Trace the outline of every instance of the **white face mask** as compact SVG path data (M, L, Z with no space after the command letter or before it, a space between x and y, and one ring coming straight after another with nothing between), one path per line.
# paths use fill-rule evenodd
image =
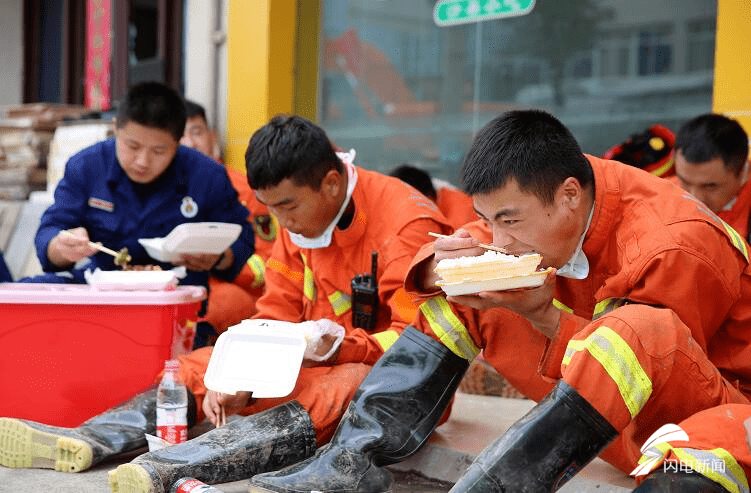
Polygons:
M288 229L287 232L292 243L301 248L312 249L327 248L331 243L334 229L347 207L351 198L357 179L357 172L355 167L352 163L355 156L355 152L353 148L347 153L337 153L337 155L344 164L348 177L348 182L346 196L342 204L338 213L322 234L314 238L308 238L300 234L290 232Z

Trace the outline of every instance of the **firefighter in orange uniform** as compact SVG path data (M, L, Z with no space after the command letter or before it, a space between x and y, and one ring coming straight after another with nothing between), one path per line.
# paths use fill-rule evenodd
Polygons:
M653 433L668 423L680 425L689 441L667 440L655 446L656 460L642 469L637 492L748 492L751 457L743 425L751 413L751 273L747 243L697 199L667 182L623 164L583 155L573 136L555 117L537 110L506 112L482 128L466 156L462 171L464 184L482 220L420 249L404 281L408 291L424 299L414 324L469 361L483 349L486 359L516 387L539 404L480 454L451 492L554 491L597 455L629 474L650 457L641 457L640 448ZM383 462L379 444L362 431L342 426L324 451L299 465L253 477L250 491L302 492L363 483ZM488 292L446 298L434 284L438 278L432 270L439 259L483 254L478 242L490 242L515 254L532 251L542 254L542 267L551 268L543 284L535 288ZM352 453L345 444L360 443L365 452L356 468L336 467ZM372 481L358 492L388 492L389 483ZM346 414L341 423L358 422L357 413ZM683 465L676 473L668 468L679 459Z
M436 203L439 209L455 229L477 219L473 206L471 198L466 194L448 182L431 177L427 172L415 166L407 164L401 164L389 172L389 176L394 176L411 185Z
M748 162L749 146L747 134L738 122L721 114L703 114L684 123L678 131L675 146L676 154L675 159L676 181L682 187L693 194L748 241L751 210L751 185L748 179L749 167Z
M229 327L251 317L256 311L255 306L257 299L263 294L265 263L269 256L278 230L278 223L263 204L259 203L249 185L245 174L225 166L229 178L238 195L238 199L251 213L249 219L253 224L255 236L255 251L233 282L227 282L213 276L209 278L209 296L205 318L215 333L205 337L206 341L197 343L199 347L207 344L214 336L223 332ZM205 110L201 105L186 99L185 104L187 117L185 129L181 144L198 150L221 163L221 159L217 151L216 131L209 128Z
M450 365L449 381L435 380L437 388L423 387L420 380L400 377L400 383L413 392L444 392L448 403L458 382L466 362L426 335L412 329L406 338L399 335L418 310L403 288L403 277L418 248L431 241L428 232L449 233L453 230L434 204L399 180L354 166L354 152L337 153L321 128L300 117L277 116L252 135L246 154L248 178L260 203L268 207L284 229L276 241L265 267L266 290L256 305L255 318L307 323L324 330L314 356L306 357L293 392L284 398L255 399L247 391L229 395L207 390L202 381L213 349L207 346L180 358L180 375L194 397L199 410L214 423L219 424L223 413L247 416L187 442L143 455L111 472L112 485L140 484L134 491L167 491L173 482L186 475L211 483L239 480L304 459L329 440L356 390L368 373L379 373L373 365L387 348L394 347L401 357L381 373L381 379L396 365L416 373L431 373L435 367ZM415 402L409 409L395 415L403 422L404 431L414 437L411 418L434 412L434 405L421 414ZM395 384L390 395L379 394L380 398L406 399ZM339 327L342 338L327 329ZM445 403L434 420L442 417Z

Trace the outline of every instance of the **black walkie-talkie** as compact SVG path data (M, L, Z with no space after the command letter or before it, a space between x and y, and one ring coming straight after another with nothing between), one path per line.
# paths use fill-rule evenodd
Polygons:
M378 312L379 300L377 278L377 260L378 254L374 251L372 257L371 274L367 273L355 276L351 282L352 296L352 313L354 326L368 330L373 330L376 324Z

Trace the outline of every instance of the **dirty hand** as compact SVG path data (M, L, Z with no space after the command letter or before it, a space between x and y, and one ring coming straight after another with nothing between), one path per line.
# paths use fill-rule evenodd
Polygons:
M82 227L68 229L66 233L61 232L51 240L48 246L47 252L49 260L58 267L68 267L82 259L91 255L98 251L89 245L89 236L87 230Z
M223 406L225 415L231 415L236 414L242 409L247 406L251 398L251 392L240 391L233 395L214 391L208 390L203 402L202 407L203 411L206 416L215 426L219 426Z
M560 318L560 312L552 303L554 295L556 273L556 269L550 269L542 285L534 288L524 288L500 291L483 291L477 294L447 297L447 300L479 310L497 307L502 307L518 313L529 321L539 331L547 337L552 339L557 331Z
M421 291L429 292L435 289L435 283L441 278L433 271L440 260L448 258L454 258L466 256L477 256L482 255L485 251L482 247L478 246L480 241L474 238L465 229L457 229L452 237L436 239L433 244L434 251L434 255L431 259L427 260L418 266L416 281L416 285Z

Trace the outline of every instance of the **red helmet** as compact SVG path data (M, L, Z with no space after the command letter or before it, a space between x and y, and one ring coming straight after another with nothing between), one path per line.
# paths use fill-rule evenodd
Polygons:
M661 177L667 177L675 174L673 155L673 151L675 139L673 132L663 125L653 125L644 132L632 135L624 142L613 147L603 154L603 158L619 161L639 168Z

